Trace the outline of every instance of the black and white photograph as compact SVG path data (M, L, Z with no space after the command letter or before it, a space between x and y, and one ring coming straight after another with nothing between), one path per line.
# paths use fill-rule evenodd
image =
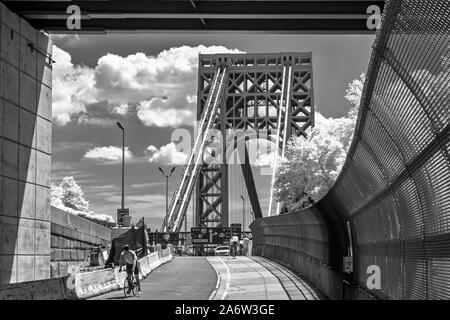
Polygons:
M368 309L377 300L450 300L450 0L30 0L0 0L0 300L79 300L103 301L102 309L127 309L130 317L159 309L161 319L201 319L226 318L283 319L305 307L320 311L324 300L369 300Z

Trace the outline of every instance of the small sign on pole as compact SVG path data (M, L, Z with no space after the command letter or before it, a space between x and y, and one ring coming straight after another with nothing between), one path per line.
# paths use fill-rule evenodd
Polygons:
M344 256L343 259L343 269L344 273L352 273L353 271L353 260L351 256Z
M123 208L125 209L117 209L117 223L119 227L129 227L132 220L126 217L129 217L129 209L127 208Z

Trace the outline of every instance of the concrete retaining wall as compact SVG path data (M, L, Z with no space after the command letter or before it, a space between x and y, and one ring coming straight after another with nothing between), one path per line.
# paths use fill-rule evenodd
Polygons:
M71 273L72 269L89 265L89 256L93 247L100 245L107 247L111 242L111 229L79 216L74 215L54 207L51 207L51 255L50 272L51 278L56 278L63 277Z
M122 289L126 278L126 272L119 273L118 267L114 269L107 269L70 275L66 277L38 281L26 282L18 284L0 286L0 300L52 300L75 299L86 299L116 290ZM170 261L173 259L172 253L168 249L155 252L139 260L141 270L140 279L145 277L161 265Z
M48 55L52 54L51 42L46 35L35 29L26 21L13 13L0 2L0 285L46 279L50 277L50 188L52 117L51 107L52 85L52 68Z
M52 235L57 235L62 236L68 239L76 240L84 243L100 245L100 244L107 245L111 243L111 229L108 228L86 219L82 217L71 214L57 208L51 206L51 231Z

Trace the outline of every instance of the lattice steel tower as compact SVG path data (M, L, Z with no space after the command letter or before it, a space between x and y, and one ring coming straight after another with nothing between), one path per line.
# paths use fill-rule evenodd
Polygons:
M169 207L168 221L164 221L162 231L179 231L195 186L196 192L196 226L229 226L228 190L228 165L225 160L220 163L205 163L203 155L216 136L205 132L219 131L222 138L221 145L222 154L229 153L235 144L233 135L230 149L230 130L238 130L258 132L268 132L273 141L279 146L279 154L284 155L286 143L291 135L306 136L306 130L314 124L314 111L312 69L312 57L310 53L249 54L216 54L199 56L198 89L197 97L198 103L198 130L192 149ZM255 219L262 216L251 168L248 159L248 153L245 147L245 154L239 156L247 160L241 164L243 174Z

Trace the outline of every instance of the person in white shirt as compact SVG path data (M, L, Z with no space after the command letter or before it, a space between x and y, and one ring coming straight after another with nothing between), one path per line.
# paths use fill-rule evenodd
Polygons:
M138 260L137 256L135 252L129 249L129 245L125 244L124 246L123 244L123 250L120 256L119 263L119 272L123 271L122 270L122 266L125 265L127 274L131 274L131 272L134 272L138 291L137 295L139 296L141 293L139 274ZM131 288L128 289L128 294L132 293L131 292Z
M235 257L237 252L239 239L238 236L234 236L231 238L230 245L230 256L231 254L234 258Z

